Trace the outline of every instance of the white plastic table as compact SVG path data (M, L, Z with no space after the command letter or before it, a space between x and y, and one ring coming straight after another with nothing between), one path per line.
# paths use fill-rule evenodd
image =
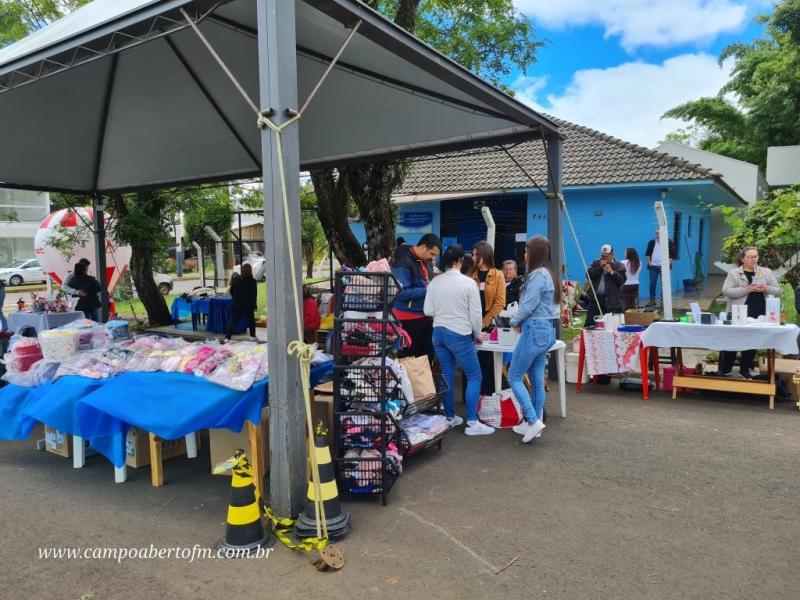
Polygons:
M85 450L84 439L79 436L73 436L73 468L83 468L85 465ZM197 451L196 434L192 433L185 436L187 452L187 458L197 458ZM114 475L115 483L124 483L127 479L127 465L120 467L114 467ZM156 465L156 457L151 456L151 474L156 467L160 471L160 465Z
M496 343L483 343L475 345L478 351L494 352L493 360L495 384L495 391L499 393L502 389L502 380L503 354L507 352L512 354L516 346L501 345ZM562 418L566 417L566 398L565 375L565 356L566 342L557 339L548 351L548 353L555 351L558 374L559 395L561 415Z

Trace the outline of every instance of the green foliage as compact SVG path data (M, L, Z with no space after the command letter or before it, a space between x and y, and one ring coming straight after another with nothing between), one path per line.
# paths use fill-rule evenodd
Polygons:
M210 226L226 241L230 236L230 229L233 217L233 211L230 190L225 186L186 190L176 190L177 201L184 212L184 223L186 234L189 239L202 245L206 245L208 237L204 230L205 226Z
M720 63L729 59L734 62L731 79L715 97L703 98L680 105L666 112L663 117L683 119L702 132L699 148L753 163L765 168L767 147L796 144L800 138L800 0L782 0L776 6L771 16L761 17L761 21L767 24L766 37L747 44L734 44L725 48L720 55Z
M316 196L310 183L301 189L301 244L304 261L306 265L306 277L312 277L314 263L323 257L328 250L328 246L326 237L316 212L317 206Z
M769 268L778 268L796 252L800 249L800 186L774 190L768 198L752 204L747 210L723 209L723 213L733 230L733 234L724 241L723 254L729 262L737 263L740 250L746 246L754 246L759 249L760 263ZM786 280L796 286L800 283L800 265L796 265L786 274Z
M23 38L30 33L41 28L91 0L0 0L0 48Z
M523 72L536 61L536 52L544 43L537 40L532 22L516 10L511 0L463 0L456 2L449 0L423 0L419 7L419 13L414 31L416 35L463 66L495 85L503 87L502 80L516 68Z

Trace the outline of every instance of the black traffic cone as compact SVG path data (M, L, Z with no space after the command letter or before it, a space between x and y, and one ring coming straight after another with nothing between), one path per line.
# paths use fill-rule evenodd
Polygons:
M231 458L215 467L215 472L220 473L232 468L231 487L231 499L227 513L225 537L215 544L215 549L236 550L230 554L237 557L246 556L259 548L270 547L275 543L269 531L264 528L261 517L261 500L253 482L253 472L244 450L238 449Z
M315 435L315 445L313 451L315 452L319 475L322 505L324 509L324 517L327 523L328 539L333 540L343 538L352 530L349 514L342 511L330 452L325 434L321 435ZM315 515L315 488L313 481L309 481L305 508L296 521L295 526L295 534L302 539L317 536L317 521Z

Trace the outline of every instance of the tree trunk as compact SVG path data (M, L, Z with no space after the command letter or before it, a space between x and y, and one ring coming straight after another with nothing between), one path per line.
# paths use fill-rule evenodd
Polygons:
M393 190L402 182L401 167L388 163L376 163L358 167L349 167L340 169L340 176L359 210L367 235L367 250L370 259L390 258L395 248L395 226L394 209L391 199Z
M172 324L172 317L163 295L160 292L154 280L153 271L153 257L152 252L143 251L134 246L132 252L130 266L138 297L142 302L145 308L150 326L164 326Z
M311 172L311 177L317 199L317 214L328 242L340 264L352 267L362 266L366 264L366 257L360 243L350 229L347 214L348 195L346 187L341 177L336 181L332 170L317 170Z
M153 252L152 247L146 244L131 244L132 250L130 265L131 275L136 289L137 295L144 305L150 326L164 326L172 324L171 314L162 295L155 282L153 272ZM120 194L113 197L117 218L121 221L130 215L124 199ZM152 210L158 210L158 220L164 205L157 202L148 203Z
M313 278L314 258L314 248L313 244L307 244L304 248L304 256L306 263L306 278Z

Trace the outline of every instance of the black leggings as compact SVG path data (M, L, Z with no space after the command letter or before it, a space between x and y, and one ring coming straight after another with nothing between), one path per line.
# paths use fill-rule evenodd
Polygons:
M731 351L721 351L719 361L719 370L722 375L730 373L735 363L737 352ZM752 366L753 361L758 351L752 348L751 350L741 351L740 366L740 372L749 372Z
M235 309L232 309L230 319L227 324L225 338L227 339L231 339L233 330L244 316L247 319L249 331L251 337L256 337L256 330L254 313L252 310L248 311L243 311Z

